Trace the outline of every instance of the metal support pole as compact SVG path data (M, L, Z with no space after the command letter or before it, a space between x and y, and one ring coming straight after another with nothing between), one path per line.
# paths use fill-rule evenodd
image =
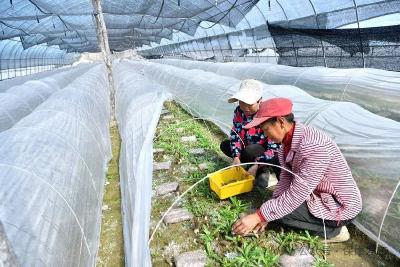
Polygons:
M311 0L309 0L309 2L314 12L315 16L315 18L318 29L320 29L320 27L318 19L318 14L317 14L314 6ZM325 50L323 42L321 38L319 38L321 43L323 56L324 62L325 67L327 67L326 57L325 54Z
M114 124L115 120L115 90L113 80L112 67L111 52L109 47L107 31L105 22L102 10L101 0L92 0L92 3L94 11L94 15L96 23L96 28L98 41L103 55L107 70L108 74L109 86L110 91L111 113L111 120Z
M293 48L293 50L295 57L296 61L296 65L297 67L299 66L298 62L297 49L295 47L293 38L293 34L290 34ZM289 22L288 17L284 9L278 0L276 0L277 3L280 7L285 17L287 24L287 28L289 28Z
M361 33L359 21L358 8L356 3L355 0L353 0L354 5L356 14L358 30L360 44L361 46L361 51L363 63L363 68L365 68L365 59L363 45Z

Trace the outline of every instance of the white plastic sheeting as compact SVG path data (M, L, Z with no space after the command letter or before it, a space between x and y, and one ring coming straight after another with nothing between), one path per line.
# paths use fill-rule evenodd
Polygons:
M323 130L333 138L344 154L352 170L354 176L362 193L363 201L363 210L356 220L356 225L373 239L377 240L379 235L383 245L396 255L400 256L400 243L398 237L400 233L400 217L398 213L400 198L400 194L397 187L399 182L400 164L400 123L374 114L353 103L328 101L315 98L298 88L290 85L265 85L263 99L274 97L287 97L293 100L296 120ZM168 87L176 100L180 102L191 112L200 117L214 122L218 125L228 134L235 105L227 104L227 97L234 93L240 82L239 80L199 70L186 70L167 65L152 63L132 63L143 70L146 76L157 82Z
M36 80L41 79L45 77L59 73L60 73L69 69L71 67L61 67L63 68L58 68L50 71L46 71L33 74L30 75L20 76L13 78L7 79L0 81L0 92L3 92L13 86L20 85L30 80Z
M10 129L0 132L0 218L11 245L21 266L93 266L95 263L99 240L102 201L105 173L111 153L108 128L109 120L109 94L106 71L104 65L97 65L63 89L56 92L46 101L36 108L34 112L22 119Z
M152 151L153 145L153 138L163 103L169 95L164 91L162 87L147 79L126 63L119 63L114 66L116 93L116 115L122 140L120 156L120 180L122 201L123 219L123 228L126 266L151 266L150 254L148 244L150 221L152 183L153 159Z
M349 101L360 105L374 113L400 121L400 73L396 72L374 69L338 69L319 67L305 67L303 68L272 64L262 63L216 63L182 60L167 59L163 60L157 60L156 62L164 63L187 69L200 69L222 75L236 78L237 79L257 79L268 84L288 84L296 86L316 97L331 100Z
M29 114L39 105L48 98L51 94L64 87L81 75L90 69L94 65L79 65L68 70L37 80L31 80L26 82L21 85L14 86L1 93L0 94L0 132L10 128L22 118Z

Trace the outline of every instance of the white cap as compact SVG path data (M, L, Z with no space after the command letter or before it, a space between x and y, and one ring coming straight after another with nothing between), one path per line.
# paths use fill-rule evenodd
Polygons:
M254 104L258 101L259 101L262 96L262 92L263 88L262 83L258 81L253 79L246 79L241 82L238 92L231 96L228 100L229 104L237 101L241 101L245 103L250 105Z

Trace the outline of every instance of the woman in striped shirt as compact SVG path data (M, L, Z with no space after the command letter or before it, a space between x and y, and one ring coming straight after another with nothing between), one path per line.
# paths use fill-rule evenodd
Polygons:
M271 199L265 202L257 211L238 220L233 226L233 233L245 235L252 231L264 230L268 222L277 221L287 226L306 230L319 236L327 238L331 242L343 242L350 238L349 234L345 225L351 222L361 210L362 204L360 192L352 175L349 167L338 147L327 134L312 127L303 125L294 121L294 117L292 113L292 102L285 98L274 98L261 103L260 108L252 122L244 127L253 127L259 124L267 136L277 143L282 143L282 148L277 152L282 169L278 183Z

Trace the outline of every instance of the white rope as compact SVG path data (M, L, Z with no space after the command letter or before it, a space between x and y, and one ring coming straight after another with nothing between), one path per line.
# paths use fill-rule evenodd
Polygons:
M396 188L395 188L386 208L380 225L379 232L377 239L376 246L376 253L378 253L378 249L380 241L381 232L383 227L383 224L385 219L390 205L400 185L400 180L397 184Z
M319 211L322 218L324 231L324 258L326 261L327 257L327 246L328 248L327 240L326 229L324 217L322 211L321 212L321 208L319 205Z

